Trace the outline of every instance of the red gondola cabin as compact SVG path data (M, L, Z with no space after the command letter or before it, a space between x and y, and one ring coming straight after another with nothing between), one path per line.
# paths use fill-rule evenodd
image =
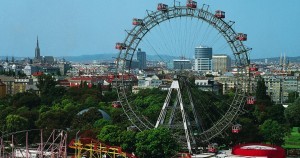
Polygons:
M242 129L242 125L238 124L234 125L232 127L232 133L239 133L241 130Z
M196 1L188 0L187 1L186 7L187 6L189 8L197 8L197 2Z
M247 103L248 105L252 105L255 104L256 100L254 96L251 96L247 97Z
M242 41L246 41L247 39L247 34L239 33L238 33L236 37L236 39Z
M220 10L216 10L218 11L215 11L215 17L221 19L221 18L225 18L225 12Z
M112 103L112 107L115 108L121 108L121 104L120 101L113 101Z
M135 25L144 25L143 20L141 19L134 18L132 24Z
M258 70L258 68L254 67L250 67L249 70L251 72L259 71Z
M116 43L116 44L115 48L119 50L127 49L126 48L126 47L125 43Z
M218 149L216 148L218 148L218 144L216 143L211 143L213 144L209 144L208 147L208 152L211 153L217 153Z
M157 10L162 11L167 11L168 9L168 5L161 3L159 3L157 7Z

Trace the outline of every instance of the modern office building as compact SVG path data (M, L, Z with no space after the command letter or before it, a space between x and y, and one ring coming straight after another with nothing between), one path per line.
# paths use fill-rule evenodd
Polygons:
M192 68L192 64L190 60L180 59L182 60L173 60L173 66L175 67L172 67L176 70L191 70Z
M195 65L194 67L195 71L200 72L205 72L212 71L212 48L208 47L200 46L195 48Z
M230 71L231 65L231 59L228 55L224 54L216 54L212 56L212 70L215 72L219 72L223 74L226 72Z
M140 47L139 49L138 47L137 55L137 59L139 63L139 69L143 69L147 68L146 63L146 52L141 51Z

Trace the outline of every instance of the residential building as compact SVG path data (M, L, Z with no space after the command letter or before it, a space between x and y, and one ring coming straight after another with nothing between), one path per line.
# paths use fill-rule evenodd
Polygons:
M14 94L13 89L14 84L14 80L15 78L10 76L0 75L0 78L2 82L6 85L6 94L10 95Z
M267 95L269 95L274 102L280 104L285 103L288 99L288 94L295 91L300 92L299 79L299 77L295 76L285 76L272 75L268 76L263 76L267 90Z
M36 78L28 78L30 79L26 78L28 79L15 79L14 84L13 90L15 95L17 93L22 93L27 91L31 89L32 90L36 91L37 93L38 89L36 85L38 81L38 79Z
M213 71L218 72L220 72L221 74L225 74L223 73L231 71L231 59L228 55L222 54L216 54L212 56L212 63Z

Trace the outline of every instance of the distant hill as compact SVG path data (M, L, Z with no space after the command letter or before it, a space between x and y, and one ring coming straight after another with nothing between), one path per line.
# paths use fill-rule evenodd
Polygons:
M64 56L63 58L67 60L67 61L76 62L91 62L95 60L100 61L110 61L115 60L113 59L117 57L117 56L116 52L115 54L111 53L113 54L98 54L88 55L72 56Z
M276 62L278 63L280 59L280 57L271 57L273 58L268 58L255 59L251 59L251 61L258 62L264 62L265 60L266 59L268 60L268 63L272 62ZM300 63L300 56L296 56L298 57L286 57L286 62L295 63Z
M63 58L67 60L67 61L76 62L91 62L95 60L98 61L111 61L119 55L115 53L110 53L112 54L98 54L88 55L72 56L68 56L60 57L58 58ZM170 61L174 59L178 59L178 58L173 56L167 55L147 55L147 60L158 61Z
M67 56L63 57L68 61L77 62L91 62L95 60L98 61L111 61L119 55L116 53L112 53L110 54L97 54L89 55L71 56ZM179 59L179 58L174 56L168 55L147 55L147 60L152 61L171 61L175 59ZM252 59L250 60L253 62L264 62L265 60L266 59L268 60L268 63L273 62L279 62L280 57L271 57L271 58ZM286 57L286 61L289 62L287 61L294 63L300 63L300 56L296 57Z

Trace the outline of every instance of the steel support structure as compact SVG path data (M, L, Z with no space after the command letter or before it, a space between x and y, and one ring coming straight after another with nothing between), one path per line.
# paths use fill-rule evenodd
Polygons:
M192 150L192 144L194 148L195 147L196 141L194 137L192 129L190 120L187 116L185 109L187 108L187 105L183 103L182 95L181 82L182 78L178 78L180 79L174 79L168 92L168 94L165 100L158 119L156 123L155 128L157 128L161 126L165 126L165 125L169 128L181 129L183 125L183 129L185 134L185 138L187 146L189 153L193 153ZM181 122L180 120L181 125L177 125L179 124L173 120L177 109L179 110L180 110L181 116ZM174 105L170 105L172 92L177 93ZM168 111L168 109L171 110L168 122L165 122ZM190 100L190 106L192 106L193 111L194 109L192 101L193 100ZM177 107L178 103L179 105L179 109ZM174 125L176 126L171 126Z

